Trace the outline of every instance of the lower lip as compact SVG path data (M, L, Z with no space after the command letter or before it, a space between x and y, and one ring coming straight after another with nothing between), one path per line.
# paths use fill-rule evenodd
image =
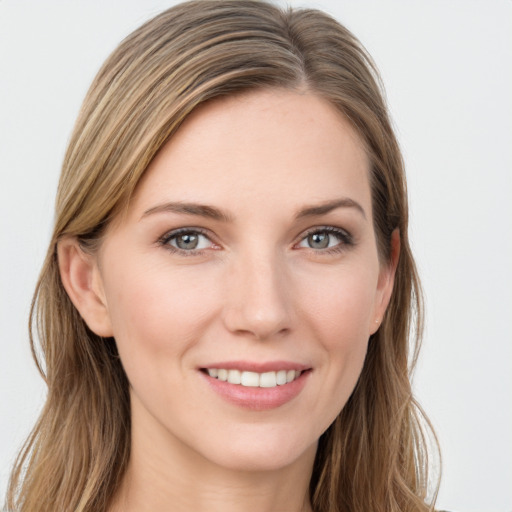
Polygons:
M307 370L302 372L300 376L293 381L284 385L280 385L270 388L250 387L234 384L211 377L206 373L200 372L211 388L224 399L233 404L240 407L256 411L260 411L272 409L279 407L289 402L294 398L302 391L312 370Z

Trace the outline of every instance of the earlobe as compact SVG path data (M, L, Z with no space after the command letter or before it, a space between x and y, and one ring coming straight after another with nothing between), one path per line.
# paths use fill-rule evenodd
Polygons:
M90 329L99 336L108 337L113 336L112 329L101 277L96 258L84 252L76 239L70 237L59 241L57 249L60 275L64 287L70 299Z
M370 327L370 335L375 333L379 328L390 300L394 285L395 276L400 254L400 232L397 227L392 233L391 238L391 252L389 261L381 267L379 275L378 285L372 325Z

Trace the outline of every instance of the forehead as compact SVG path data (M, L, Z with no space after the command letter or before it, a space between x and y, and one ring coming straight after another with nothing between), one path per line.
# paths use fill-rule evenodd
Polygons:
M366 206L370 214L371 198L368 178L369 164L363 144L347 120L327 101L313 94L286 90L263 90L213 101L200 107L189 116L178 131L156 156L138 186L132 206L138 211L164 201L189 201L220 204L227 207L242 208L257 202L268 207L279 205L281 209L300 207L303 203L324 201L341 196L348 196Z

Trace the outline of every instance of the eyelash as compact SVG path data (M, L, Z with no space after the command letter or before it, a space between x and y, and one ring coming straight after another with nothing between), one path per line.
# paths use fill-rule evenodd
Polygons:
M188 257L189 256L199 256L204 254L204 249L198 249L186 250L170 245L171 240L178 238L180 235L184 235L188 234L193 235L199 235L203 236L209 240L213 245L214 243L209 235L206 231L199 228L180 228L167 233L158 240L158 243L166 249L173 253Z
M303 234L298 242L293 246L295 247L312 235L317 234L325 233L336 236L340 242L334 246L318 250L312 248L308 248L318 254L327 255L340 253L349 247L354 245L354 241L352 235L344 229L338 228L331 226L322 226L309 229ZM170 244L171 241L182 235L190 234L203 236L209 240L212 244L217 245L211 240L211 236L202 228L180 228L167 233L158 240L158 244L173 253L188 257L189 256L200 256L204 254L205 249L195 249L187 250L181 249Z
M354 244L354 239L350 233L343 229L332 226L322 226L309 229L301 238L299 242L300 243L312 235L317 234L325 233L336 236L340 242L334 246L319 250L308 248L323 255L326 254L337 254L342 252Z

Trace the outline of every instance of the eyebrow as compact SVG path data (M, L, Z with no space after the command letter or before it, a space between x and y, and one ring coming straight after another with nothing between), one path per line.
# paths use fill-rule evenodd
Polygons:
M196 203L174 202L168 202L148 209L144 212L141 218L157 213L163 213L167 212L205 217L224 222L230 222L234 219L229 214L215 207Z
M332 200L322 203L318 205L314 205L300 210L295 217L298 219L313 216L318 216L326 214L338 208L354 208L362 214L363 218L367 218L365 211L361 205L357 202L352 199L348 198L340 198L338 199Z
M166 212L204 217L219 221L228 223L234 220L230 214L222 210L212 206L197 203L179 202L168 202L150 208L143 213L141 219L153 214ZM296 219L324 215L338 208L353 208L360 212L365 219L367 218L363 207L357 202L349 198L341 198L332 200L316 205L308 206L299 210L295 217Z

